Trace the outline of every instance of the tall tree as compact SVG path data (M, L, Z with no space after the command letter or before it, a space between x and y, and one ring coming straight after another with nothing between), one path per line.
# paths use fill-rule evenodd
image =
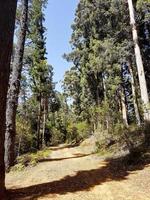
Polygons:
M123 124L127 127L128 127L128 123L127 110L126 105L125 92L123 86L121 89L121 104L122 114Z
M141 97L143 105L144 119L144 120L148 121L150 120L150 116L149 99L147 87L145 76L144 68L142 59L141 52L139 45L138 33L137 32L137 27L135 19L134 9L133 2L132 0L128 0L129 11L130 15L130 22L132 27L132 31L133 37L134 47L136 62L137 69L138 73L140 89L141 93Z
M47 64L46 55L46 47L45 42L46 44L45 32L46 30L43 24L45 19L43 11L47 3L47 0L39 1L41 0L33 0L32 5L32 16L31 25L30 36L32 43L33 52L32 57L32 66L30 72L31 77L32 81L32 91L35 96L36 96L39 107L38 105L37 127L37 148L40 149L43 139L43 134L45 129L46 117L46 105L48 93L51 89L50 90L51 84L50 85L51 73L51 68L52 67ZM42 125L43 127L43 131L41 131L42 129ZM43 113L43 109L44 107L44 111Z
M131 83L132 95L134 107L135 114L136 120L136 122L140 127L141 123L140 115L139 111L137 99L136 88L135 78L132 67L132 62L133 61L129 60L128 65L129 72L131 77Z
M17 45L15 53L15 57L13 62L12 73L10 79L10 84L8 92L7 101L6 120L6 132L5 137L6 135L5 142L5 166L8 171L10 167L14 165L15 157L15 146L16 126L16 114L18 102L18 98L20 90L21 73L22 71L23 61L25 42L27 29L28 11L28 0L21 0L21 12L20 17L21 15L20 23L18 39Z
M13 38L15 22L15 18L17 1L15 0L6 0L0 2L0 25L1 29L0 40L0 97L1 101L0 106L0 198L3 200L7 199L6 198L5 193L5 174L4 155L4 145L5 131L6 101L8 85L10 66L11 54L12 52Z

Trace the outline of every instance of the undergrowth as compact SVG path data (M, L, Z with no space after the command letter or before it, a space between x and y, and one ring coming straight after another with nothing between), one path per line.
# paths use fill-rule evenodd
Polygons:
M142 152L143 150L144 149L150 146L150 124L148 123L146 123L146 124L139 127L135 126L137 125L132 124L128 127L125 127L120 125L114 128L113 131L109 132L106 130L97 130L96 136L97 138L96 147L97 145L97 152L103 153L101 154L106 154L111 153L111 154L115 153L120 154L128 153L134 151Z
M25 169L27 167L29 167L36 166L39 161L41 160L49 157L51 152L50 149L46 148L45 149L38 151L35 153L30 153L22 155L18 157L17 157L16 161L16 165L11 168L11 171L21 171Z

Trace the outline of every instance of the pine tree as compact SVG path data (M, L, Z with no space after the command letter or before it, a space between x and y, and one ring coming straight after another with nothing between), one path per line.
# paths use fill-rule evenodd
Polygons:
M46 56L46 52L45 41L46 43L45 32L46 30L43 24L44 20L45 20L43 10L45 7L47 3L47 1L33 0L32 9L32 11L31 30L30 36L32 43L33 54L32 65L30 72L31 77L32 81L32 90L37 99L38 105L37 130L37 147L39 150L44 143L44 135L46 124L46 120L48 116L47 114L48 112L48 100L53 90L52 75L53 77L52 67L47 64Z

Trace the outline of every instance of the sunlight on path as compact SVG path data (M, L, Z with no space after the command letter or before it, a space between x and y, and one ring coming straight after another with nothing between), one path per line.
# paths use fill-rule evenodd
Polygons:
M7 186L10 190L11 194L13 200L17 199L20 200L34 199L46 200L50 199L59 200L138 200L149 200L150 189L149 185L150 179L150 166L145 167L143 170L137 169L134 171L129 172L116 169L113 167L112 169L113 162L105 162L100 159L97 155L93 154L93 147L88 144L73 148L61 147L53 149L53 151L49 159L42 160L38 165L23 172L19 172L11 173L7 175ZM144 183L142 186L142 181L140 181L144 179Z

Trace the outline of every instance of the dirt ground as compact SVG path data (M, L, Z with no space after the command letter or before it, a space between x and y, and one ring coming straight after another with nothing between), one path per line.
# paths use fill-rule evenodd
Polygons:
M81 145L76 147L70 147L60 146L52 148L52 153L50 154L50 158L44 159L36 166L25 170L21 172L12 172L6 175L6 185L12 200L51 200L49 199L58 200L150 200L150 163L145 163L136 165L126 168L122 163L122 158L116 159L109 159L108 161L104 161L101 157L93 153L94 151L92 141L89 140L88 142L85 142Z

